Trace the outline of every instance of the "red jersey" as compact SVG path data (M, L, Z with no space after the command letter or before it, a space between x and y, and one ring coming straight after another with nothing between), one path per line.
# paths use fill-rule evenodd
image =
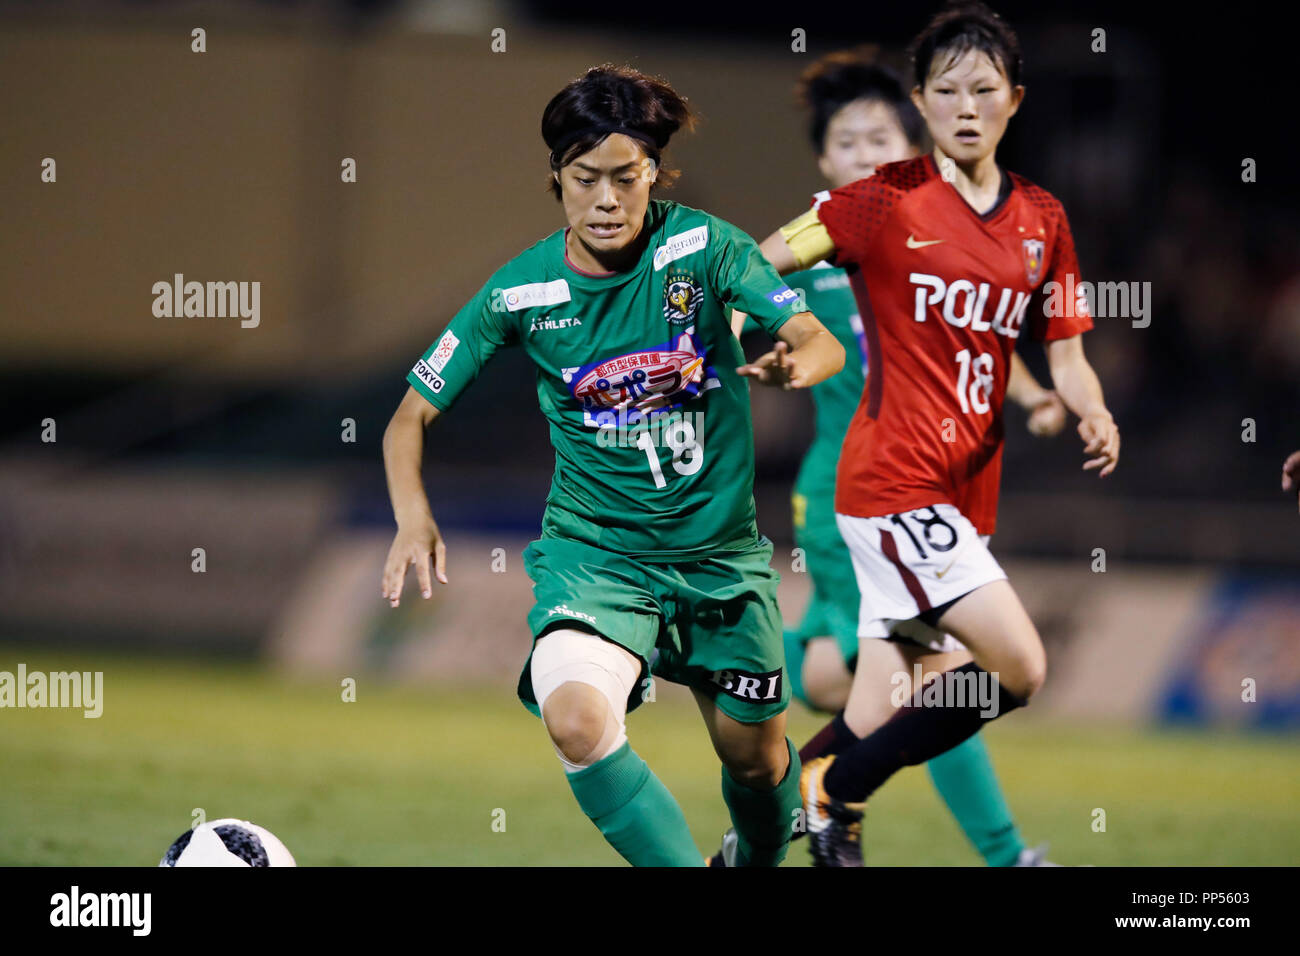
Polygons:
M864 518L892 514L942 502L956 506L982 535L994 533L1003 443L1002 405L1015 341L1028 317L1030 332L1042 342L1071 337L1093 327L1085 299L1075 292L1080 282L1074 244L1062 205L1051 194L1014 173L1008 173L1010 190L987 214L979 215L939 173L931 155L878 167L873 176L816 196L813 204L836 247L835 262L847 270L863 323L871 361L863 395L847 433L838 464L835 511Z

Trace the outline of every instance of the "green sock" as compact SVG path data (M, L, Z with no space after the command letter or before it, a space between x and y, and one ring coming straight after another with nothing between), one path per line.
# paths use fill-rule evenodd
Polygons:
M980 735L976 735L926 763L934 785L965 833L989 866L1009 866L1015 863L1024 845L1002 793L995 773Z
M801 764L796 750L786 738L790 761L786 774L776 788L761 791L752 789L737 782L724 765L722 769L722 790L738 839L736 865L741 866L776 866L784 859L792 834L797 812L802 808L799 786Z
M578 803L612 847L634 866L704 866L704 861L691 836L682 811L670 793L627 742L615 752L589 767L566 776Z

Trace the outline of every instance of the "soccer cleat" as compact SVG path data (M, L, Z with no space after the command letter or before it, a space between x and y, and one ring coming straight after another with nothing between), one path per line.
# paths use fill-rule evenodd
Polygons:
M1044 843L1032 849L1026 848L1022 850L1013 866L1018 867L1036 867L1040 866L1053 867L1058 867L1062 865L1054 863L1046 859L1047 848L1048 844Z
M710 867L736 867L736 855L738 844L738 838L733 827L723 835L720 849L712 856L706 859L706 864Z
M835 758L831 756L823 756L803 765L800 782L807 832L814 866L825 867L864 867L861 845L861 823L866 803L844 803L831 797L824 789L824 777Z

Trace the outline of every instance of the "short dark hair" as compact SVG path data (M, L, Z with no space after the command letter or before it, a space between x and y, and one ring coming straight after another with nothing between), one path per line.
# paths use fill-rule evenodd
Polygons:
M593 148L610 134L609 126L625 127L641 143L646 154L660 169L656 184L667 186L679 175L678 171L662 169L661 154L671 138L680 128L694 129L696 115L686 101L666 81L631 68L607 63L590 69L569 83L549 101L543 113L541 127L542 137L551 150L550 167L554 174L578 156ZM562 198L559 184L552 175L548 185L557 199Z
M934 16L912 42L908 51L913 64L916 86L923 87L930 74L932 63L936 56L942 56L949 66L972 48L986 54L1008 79L1012 87L1019 85L1022 65L1019 41L1011 27L986 5L976 0L960 0Z
M892 108L905 135L911 145L920 147L924 134L924 122L904 90L900 75L888 66L876 63L875 47L863 46L849 50L837 51L822 57L804 71L796 87L796 96L811 112L809 134L813 146L819 155L825 153L825 137L831 119L845 105L860 100L879 101Z

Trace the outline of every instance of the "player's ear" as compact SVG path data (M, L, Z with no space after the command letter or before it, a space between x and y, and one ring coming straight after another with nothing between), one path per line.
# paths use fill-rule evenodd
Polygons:
M914 86L910 93L910 98L917 110L921 115L923 119L928 119L924 106L924 98L921 86Z
M1025 87L1022 85L1015 85L1011 91L1009 117L1014 115L1017 111L1023 100L1025 93Z
M818 167L823 179L829 182L833 180L833 171L829 159L824 152L818 157Z

